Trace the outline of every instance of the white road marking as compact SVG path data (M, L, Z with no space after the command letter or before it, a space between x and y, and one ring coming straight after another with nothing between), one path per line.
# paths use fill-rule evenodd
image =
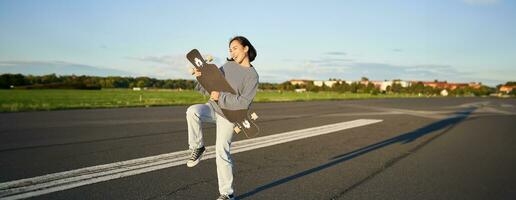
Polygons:
M152 171L182 165L184 165L191 155L189 150L175 152L136 159L89 167L73 170L7 182L0 183L0 199L10 200L27 198L73 188L86 185L100 182L144 173ZM293 131L261 137L239 141L232 143L232 154L256 149L307 138L372 124L380 122L384 120L370 119L361 119L350 121ZM214 146L209 146L203 157L203 160L214 158L215 156Z

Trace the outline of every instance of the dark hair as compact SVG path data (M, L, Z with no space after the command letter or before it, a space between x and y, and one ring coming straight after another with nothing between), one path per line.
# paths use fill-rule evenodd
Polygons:
M240 44L245 47L246 46L249 48L247 53L248 53L249 60L250 62L254 61L254 60L257 55L256 49L253 46L249 41L248 39L242 36L235 36L229 41L229 45L234 41L236 40L239 41ZM234 59L232 58L227 58L227 61L234 61Z

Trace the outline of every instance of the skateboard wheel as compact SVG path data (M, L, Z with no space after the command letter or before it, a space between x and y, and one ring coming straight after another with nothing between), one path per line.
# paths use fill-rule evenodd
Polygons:
M258 119L258 116L254 111L251 115L251 119L254 120Z
M235 127L234 130L237 134L241 132L241 129L239 127Z
M213 56L209 55L208 55L206 59L207 62L209 62L213 61Z

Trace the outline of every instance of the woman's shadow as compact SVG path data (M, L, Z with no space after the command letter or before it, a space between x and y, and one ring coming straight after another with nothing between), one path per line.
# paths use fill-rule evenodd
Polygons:
M444 134L469 116L478 107L471 107L464 110L456 112L453 116L430 124L421 128L415 130L365 147L333 157L331 161L323 164L280 179L258 187L237 197L237 199L244 199L263 191L288 182L333 166L375 150L397 143L405 144L413 141L420 137L439 130L444 130L438 135Z

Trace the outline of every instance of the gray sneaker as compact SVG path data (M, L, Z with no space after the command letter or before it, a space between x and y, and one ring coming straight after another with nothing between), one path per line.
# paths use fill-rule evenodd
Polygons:
M231 195L221 194L218 198L217 200L234 200L234 195Z
M197 165L200 161L204 151L205 151L205 147L203 145L203 147L193 150L192 149L191 157L187 162L187 166L189 167L193 167Z

